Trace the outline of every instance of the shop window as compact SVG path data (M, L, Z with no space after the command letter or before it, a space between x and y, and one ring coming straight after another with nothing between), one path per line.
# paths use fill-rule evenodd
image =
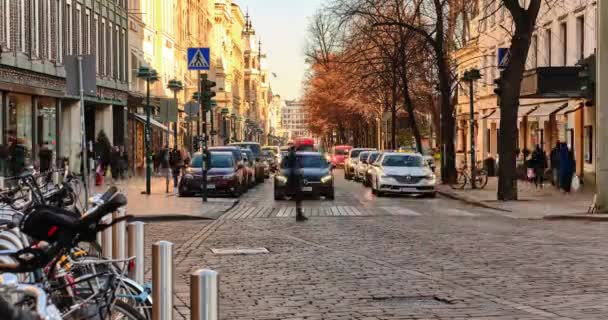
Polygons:
M8 126L7 137L9 157L11 158L8 168L9 174L12 175L19 173L26 166L31 164L32 136L32 110L31 97L27 96L14 95L10 95L8 99Z
M591 126L585 126L584 131L584 161L589 164L593 163L593 127Z

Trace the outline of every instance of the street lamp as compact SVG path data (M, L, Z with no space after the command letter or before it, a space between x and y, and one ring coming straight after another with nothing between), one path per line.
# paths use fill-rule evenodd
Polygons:
M167 88L174 92L174 97L176 104L176 108L178 105L177 93L182 90L183 90L183 86L182 82L174 79L168 82L168 84ZM178 147L178 120L177 118L174 124L174 148L177 149Z
M237 118L236 114L233 113L231 116L231 122L232 142L236 142L237 139L236 134L236 124Z
M472 189L476 189L475 178L476 180L476 172L475 149L475 142L474 138L475 134L474 121L474 82L482 78L481 77L480 70L474 68L464 72L463 76L461 80L469 83L470 112L470 123L469 127L470 133L470 149L471 177L471 181Z
M150 94L150 83L158 80L158 75L156 70L151 68L147 66L140 66L137 73L137 78L143 79L146 83L146 113L145 136L145 145L146 167L146 187L145 194L150 195L151 191L152 154L151 153L151 117Z
M222 123L222 136L224 139L224 143L225 145L229 143L230 139L230 131L228 128L228 116L230 112L228 108L222 108L220 114L221 112L223 122Z

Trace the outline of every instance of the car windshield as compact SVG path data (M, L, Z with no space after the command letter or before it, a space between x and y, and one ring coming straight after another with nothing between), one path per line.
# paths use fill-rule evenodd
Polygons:
M359 160L362 160L367 159L368 155L369 157L369 152L361 152L359 156Z
M392 167L419 167L423 166L422 163L422 159L420 156L410 155L388 155L383 158L382 164L383 166Z
M324 156L314 154L316 155L297 155L298 161L302 168L324 168L328 167L328 163ZM284 160L282 163L282 167L286 169L288 166L286 159L287 155L286 155Z
M347 155L349 150L347 149L336 149L335 151L335 155Z
M263 156L268 157L274 157L275 155L275 153L273 151L269 150L264 150L262 153Z
M351 158L356 159L354 158L358 158L359 154L364 151L366 150L352 150L351 153Z
M202 155L200 154L195 154L192 159L191 162L190 166L194 168L201 168L202 166Z
M231 168L233 165L233 159L232 155L218 154L211 153L210 164L210 168Z
M379 153L372 153L369 155L368 162L369 164L373 163L377 160L379 155L381 154Z

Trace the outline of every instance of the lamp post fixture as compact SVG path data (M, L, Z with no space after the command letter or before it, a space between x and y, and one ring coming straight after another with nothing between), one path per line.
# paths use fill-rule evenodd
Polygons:
M475 142L474 137L475 133L474 122L474 82L482 78L481 77L480 70L474 68L464 72L462 80L469 83L470 112L470 121L469 125L470 135L470 157L471 179L471 183L472 189L476 189L476 170L475 147Z
M228 127L228 116L230 112L228 108L222 108L220 114L221 112L222 118L222 129L221 133L224 140L224 145L228 144L230 140L230 131Z
M232 137L229 142L236 142L236 124L237 118L236 114L233 113L230 117L231 119L231 129Z
M143 79L146 83L146 113L145 136L145 146L146 168L146 190L142 193L150 195L151 191L151 175L152 167L151 169L152 162L151 145L151 117L150 94L150 83L158 80L158 75L156 70L151 68L147 66L141 66L138 70L137 74L137 78Z
M174 97L176 104L176 108L178 105L177 93L182 90L183 90L183 86L182 82L174 79L168 82L168 84L167 88L174 92ZM178 120L177 118L174 124L174 131L173 129L174 137L174 148L177 149L178 147Z

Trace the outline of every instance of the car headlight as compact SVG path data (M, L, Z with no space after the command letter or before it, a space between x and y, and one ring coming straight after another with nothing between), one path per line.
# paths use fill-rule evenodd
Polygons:
M325 184L331 182L333 178L331 175L327 175L327 176L322 177L320 181L321 181L321 183Z
M283 176L276 176L275 179L279 184L286 184L288 180L287 177Z
M432 173L427 175L423 178L427 179L432 180L436 179L436 175Z

